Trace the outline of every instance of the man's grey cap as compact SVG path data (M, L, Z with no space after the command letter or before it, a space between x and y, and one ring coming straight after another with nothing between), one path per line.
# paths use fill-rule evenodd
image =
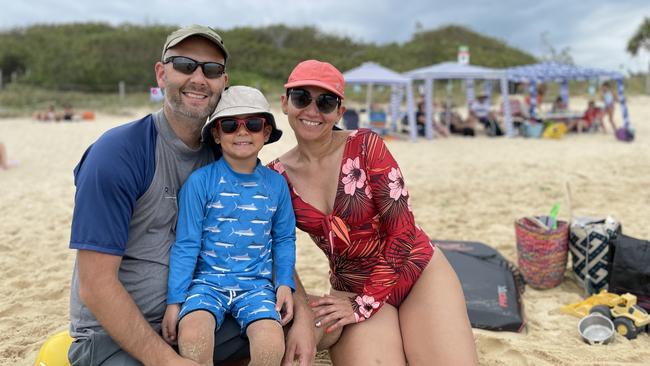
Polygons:
M176 30L168 36L162 51L161 60L163 60L165 53L168 49L172 48L189 37L194 36L200 36L205 38L212 42L223 52L226 62L229 56L229 55L219 34L212 28L207 26L197 25L195 24Z

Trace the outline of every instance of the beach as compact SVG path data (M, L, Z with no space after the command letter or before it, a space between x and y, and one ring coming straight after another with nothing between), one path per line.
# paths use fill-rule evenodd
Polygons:
M572 216L615 217L622 223L624 234L650 240L650 176L647 171L650 164L650 96L634 96L629 99L629 111L637 137L633 143L620 143L609 133L570 134L559 140L512 138L456 137L413 143L405 139L388 139L387 144L401 167L410 195L416 221L432 239L480 241L498 249L508 260L517 261L513 221L523 216L547 214L555 202L561 203L560 219L569 220ZM41 123L28 118L0 119L0 140L6 144L9 158L20 162L18 166L0 173L0 293L0 365L33 365L39 347L48 336L67 329L70 281L75 255L68 247L74 196L73 169L87 147L109 128L137 119L158 108L153 106L116 115L97 114L95 122ZM566 271L564 282L551 290L536 290L528 286L523 296L527 325L522 333L473 330L481 365L647 365L650 361L650 335L642 333L632 342L617 334L613 343L605 346L590 346L582 341L577 330L578 318L559 313L560 306L582 300L583 289ZM325 257L303 232L298 231L297 267L308 292L320 294L328 291L328 266ZM265 146L260 155L263 162L268 162L293 146L296 142L285 118L275 103L274 114L284 134L280 142ZM317 365L330 365L326 353L320 353ZM582 98L571 101L577 110L587 104ZM621 126L620 108L616 106L616 123ZM567 184L571 190L571 201L567 193Z

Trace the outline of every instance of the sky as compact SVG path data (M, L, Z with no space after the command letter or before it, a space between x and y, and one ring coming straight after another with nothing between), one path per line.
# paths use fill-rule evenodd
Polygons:
M0 31L37 24L101 21L116 25L121 23L184 25L196 23L210 25L220 29L229 29L240 26L263 26L282 23L291 26L313 25L324 32L350 37L354 40L381 44L393 42L406 42L412 37L419 23L425 31L451 24L462 25L482 34L500 39L510 46L518 48L538 57L548 54L548 48L542 40L542 35L557 52L567 47L575 63L582 66L598 67L622 72L648 70L650 54L644 50L634 58L626 52L626 45L645 17L650 17L650 0L489 0L326 0L322 1L306 0L157 0L153 1L121 0L94 1L72 0L30 0L26 1L0 0Z

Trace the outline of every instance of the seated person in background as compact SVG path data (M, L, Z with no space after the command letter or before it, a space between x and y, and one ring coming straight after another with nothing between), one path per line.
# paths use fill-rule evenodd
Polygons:
M34 114L34 118L40 121L47 121L45 122L54 121L58 121L62 118L56 112L55 107L54 105L50 105L46 111L41 112L37 112Z
M7 151L5 146L4 143L0 142L0 170L6 170L18 164L16 161L10 161L8 158Z
M529 116L522 100L516 96L511 96L508 101L510 108L511 117L513 122L513 127L517 128L523 123L529 119ZM504 105L503 101L500 105L500 109L498 115L503 118L505 114L504 109Z
M465 136L475 136L475 121L468 119L467 121L463 120L459 114L454 110L454 106L443 103L443 110L439 113L439 118L443 126L447 126L451 134L457 134Z
M567 131L576 131L580 133L584 130L595 130L602 127L604 132L607 132L604 130L603 115L603 111L599 108L598 108L593 100L590 100L586 109L581 119L574 119L570 120L567 124Z
M345 129L350 130L355 130L359 128L359 116L357 111L353 108L349 108L344 112L343 116L343 120Z
M543 84L538 84L536 90L537 90L536 95L536 110L539 110L543 102L544 97L546 89L545 85ZM531 103L531 99L530 94L526 94L525 99L524 97L525 105L526 103L528 113L530 114Z
M368 116L369 116L369 121L371 126L384 127L386 122L386 113L379 105L375 104L371 104Z
M425 124L426 122L426 113L424 101L420 101L417 105L416 118L416 124L419 136L426 136L426 128ZM434 115L432 118L432 127L435 132L436 136L446 137L449 136L449 132L446 126L440 123L436 123Z
M503 135L503 130L498 121L495 115L491 110L491 104L486 95L482 94L470 104L469 111L468 121L474 123L478 122L484 125L486 131L489 136L499 136Z
M71 104L67 103L63 105L63 112L62 119L65 121L71 121L76 118L72 107Z
M552 105L551 112L555 113L567 111L567 106L564 102L561 96L558 96Z
M386 112L382 108L376 104L371 104L370 109L368 113L369 124L369 128L378 134L382 136L388 133Z

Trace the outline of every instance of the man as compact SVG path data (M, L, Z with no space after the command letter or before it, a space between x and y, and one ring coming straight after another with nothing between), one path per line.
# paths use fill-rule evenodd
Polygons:
M478 122L485 126L488 136L503 136L503 130L499 124L494 113L491 110L491 105L486 94L479 95L477 100L472 101L470 105L468 120L473 124Z
M182 358L160 337L160 323L164 314L168 271L169 249L174 242L177 211L176 196L182 184L192 171L211 162L214 158L212 152L200 139L201 128L217 104L229 80L225 70L228 53L219 35L209 27L194 25L176 31L169 35L163 48L161 61L154 64L158 85L165 90L163 109L140 120L109 130L87 150L75 170L76 193L70 243L70 248L78 250L73 274L70 305L71 333L75 340L68 353L72 365L197 365L192 361ZM312 330L313 316L304 301L296 305L294 326L288 333L286 362L297 356L306 365L312 361L315 350ZM246 357L248 350L247 342L240 338L238 326L230 318L215 337L215 362ZM304 298L304 290L298 281L297 294Z

